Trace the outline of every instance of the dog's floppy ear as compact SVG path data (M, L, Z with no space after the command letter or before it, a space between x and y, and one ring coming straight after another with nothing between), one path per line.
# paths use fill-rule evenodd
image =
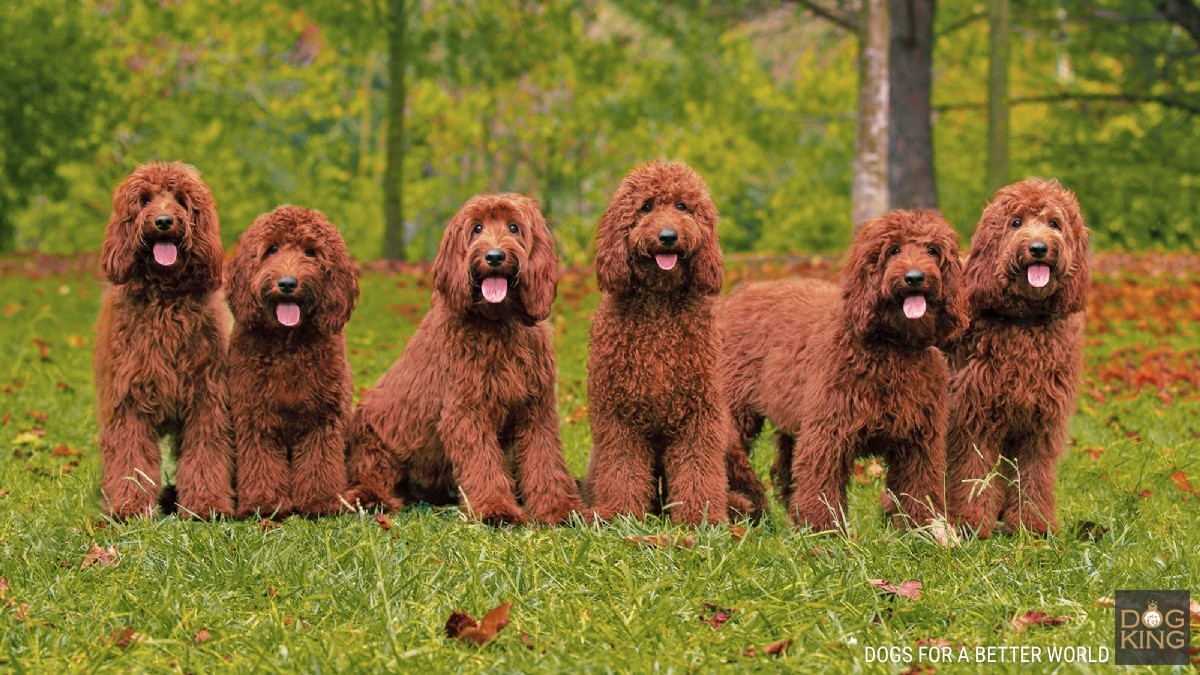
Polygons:
M1003 304L1001 281L1006 272L999 259L1001 241L1006 230L1010 213L1015 201L1008 188L1002 188L985 208L971 241L971 247L964 271L964 282L967 293L966 301L969 311L977 313Z
M113 211L107 224L101 254L101 265L106 276L111 283L119 285L128 282L133 273L136 249L140 235L138 220L142 210L141 199L142 168L140 167L122 181L113 194Z
M1069 222L1066 228L1071 254L1071 261L1068 273L1065 278L1066 286L1060 293L1062 306L1061 311L1067 313L1076 313L1086 310L1088 289L1090 285L1090 266L1088 258L1089 253L1090 231L1087 227L1075 194L1062 186L1057 186L1062 206L1068 215Z
M220 234L220 226L214 197L196 169L189 165L177 163L171 166L182 174L180 185L187 194L188 207L192 222L191 249L188 263L194 267L193 280L205 279L207 287L215 287L221 284L224 255Z
M723 260L717 227L718 215L715 205L706 193L697 206L695 212L695 216L699 223L703 239L691 265L691 272L696 289L703 294L716 295L720 293L723 281Z
M938 317L937 328L937 344L944 350L952 346L970 324L966 309L967 302L963 285L964 268L960 255L957 236L949 223L945 223L945 231L939 239L938 245L943 254L940 266L944 309Z
M598 286L602 292L619 295L625 293L629 289L631 273L628 228L632 226L635 218L635 209L632 188L628 183L630 179L626 178L613 196L608 208L602 217L596 234L596 255L595 264Z
M263 214L258 217L250 227L240 236L233 259L225 271L224 290L227 302L236 321L241 324L255 324L261 319L261 310L257 301L257 289L253 288L254 271L259 260L260 248L259 226L271 214Z
M323 307L317 318L319 329L326 334L335 334L341 331L350 319L359 297L359 288L356 269L338 229L327 221L322 224L323 235L328 247L328 265L324 270L326 277L322 294Z
M557 291L558 263L554 240L549 230L546 220L535 202L529 200L519 208L530 229L531 245L527 258L520 272L518 291L522 306L524 316L531 324L548 319Z
M855 237L849 250L847 260L840 277L840 283L842 291L843 311L853 332L859 335L863 335L869 332L880 292L882 288L880 259L882 244L879 233L884 227L883 220L876 218L863 224Z
M468 201L450 221L445 230L432 268L434 279L434 291L446 303L451 311L458 313L465 313L471 304L471 283L466 264L466 229L469 209L473 208L473 201Z

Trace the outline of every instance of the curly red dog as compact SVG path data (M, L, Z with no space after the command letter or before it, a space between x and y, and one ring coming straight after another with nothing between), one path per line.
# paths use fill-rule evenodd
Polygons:
M717 211L703 179L685 164L653 162L634 169L616 190L597 230L596 272L602 298L592 326L588 370L589 407L594 445L583 489L595 514L605 520L622 513L640 517L657 510L661 478L672 518L686 523L717 522L726 519L728 495L723 453L729 422L716 382L716 361L719 349L712 309L723 280L722 256L717 237Z
M356 413L348 464L351 501L397 511L406 502L449 503L461 491L461 504L471 518L490 523L561 523L583 508L562 454L555 395L557 371L552 328L546 321L556 294L557 260L553 240L536 202L516 194L475 196L448 223L433 266L433 305L399 359L364 397Z
M358 286L353 265L341 235L320 211L287 205L260 216L241 237L227 279L227 297L236 322L230 344L230 393L237 452L238 515L317 515L337 511L346 485L345 460L346 440L353 413L351 370L346 357L344 330L358 299Z
M949 465L948 504L955 521L987 538L998 518L1010 529L1026 528L1041 533L1056 529L1055 496L1056 463L1064 449L1069 419L1075 405L1082 364L1082 343L1089 276L1088 251L1089 235L1075 195L1055 181L1031 178L999 190L985 209L974 236L965 274L971 324L952 360L957 369L951 382L951 424L948 439Z
M717 314L724 345L720 364L724 392L737 435L729 449L731 466L741 465L742 471L731 473L731 489L746 495L762 495L762 489L747 462L751 446L767 418L776 425L779 450L772 475L794 522L823 532L844 524L845 492L855 457L878 454L886 459L890 508L898 524L927 521L944 508L946 401L949 372L945 357L935 346L949 343L967 326L960 290L962 269L955 230L936 212L895 211L864 224L855 236L838 285L816 280L794 280L749 284L722 301Z
M98 322L94 360L102 469L101 491L105 512L118 518L154 514L161 497L168 510L177 505L182 516L204 518L233 512L232 464L226 374L227 319L220 290L223 255L213 195L194 168L184 164L154 162L140 166L117 187L101 253L103 270L113 286L105 292ZM160 438L171 434L177 463L175 494L162 488Z

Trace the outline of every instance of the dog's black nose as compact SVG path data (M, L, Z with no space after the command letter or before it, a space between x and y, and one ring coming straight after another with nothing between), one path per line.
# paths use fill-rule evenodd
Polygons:
M291 276L284 276L279 279L277 283L278 287L283 294L290 294L294 292L298 285L297 279Z
M672 246L678 242L678 233L673 229L667 228L660 231L658 237L661 243L666 246Z
M496 248L488 250L485 254L485 260L489 266L496 267L500 266L506 260L506 254L502 249Z
M926 275L921 270L915 269L910 269L905 274L904 278L907 284L914 287L919 286L925 281Z
M1048 253L1049 249L1048 245L1044 242L1040 241L1036 241L1030 244L1029 249L1030 254L1036 259L1044 259Z
M168 215L161 215L156 217L154 222L158 229L165 231L169 229L173 224L173 218Z

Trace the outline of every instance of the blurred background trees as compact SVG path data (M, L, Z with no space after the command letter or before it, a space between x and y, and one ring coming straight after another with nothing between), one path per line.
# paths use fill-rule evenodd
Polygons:
M486 190L523 191L542 202L568 260L586 261L594 226L615 183L636 163L658 157L684 159L706 176L722 211L722 244L730 251L822 251L844 248L851 234L858 122L864 9L882 5L887 15L886 203L892 206L937 205L966 236L995 185L1030 175L1056 176L1079 194L1099 248L1195 248L1200 237L1200 13L1194 0L983 0L936 3L932 0L750 0L650 3L627 0L267 0L233 3L222 0L27 0L0 8L0 249L89 250L98 248L113 186L138 163L153 158L186 160L201 169L217 196L228 243L259 213L281 203L302 203L327 211L359 258L430 258L446 220L469 195Z

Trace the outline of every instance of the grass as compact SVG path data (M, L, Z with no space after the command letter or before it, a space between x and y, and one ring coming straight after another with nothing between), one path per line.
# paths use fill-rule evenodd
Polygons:
M869 664L867 647L915 648L922 638L975 647L1014 645L1112 647L1113 616L1095 602L1123 588L1200 588L1200 498L1185 489L1177 470L1200 486L1200 408L1195 371L1200 320L1200 273L1193 259L1182 273L1157 277L1139 272L1155 265L1137 257L1099 275L1090 315L1085 393L1071 427L1072 446L1060 466L1058 490L1064 532L1044 539L1018 534L942 548L925 536L886 528L878 510L882 481L864 470L850 491L852 537L817 535L788 528L782 508L740 537L726 527L680 528L655 519L596 527L498 530L463 522L456 511L415 507L393 517L387 530L371 516L350 515L316 521L290 519L271 529L254 522L191 523L171 518L112 524L99 515L91 350L100 285L73 267L34 276L8 263L0 285L0 578L0 670L208 671L213 670L592 671L828 669L903 670L910 663ZM429 302L425 274L367 272L362 277L362 302L347 331L357 386L368 387L397 356ZM588 325L597 297L585 274L571 271L562 278L555 317L560 368L559 402L566 456L575 475L582 475L590 446L584 383ZM508 600L514 602L510 626L485 648L446 639L441 628L453 610L480 615ZM736 266L732 277L829 272L827 264ZM695 547L658 549L634 545L628 536L659 533L695 535ZM1061 626L1017 633L1008 622L1029 610L1067 619ZM922 581L920 600L898 598L867 581ZM705 601L736 610L719 630L703 622ZM81 565L93 543L116 551L115 564ZM754 460L764 477L773 453L765 435ZM762 647L787 638L795 641L781 657L762 656ZM1108 529L1096 542L1073 531L1082 522ZM1042 664L1041 668L1094 669L1099 666Z

